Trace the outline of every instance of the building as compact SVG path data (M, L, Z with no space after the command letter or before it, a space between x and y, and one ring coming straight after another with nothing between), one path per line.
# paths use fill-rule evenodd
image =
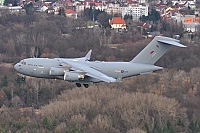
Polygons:
M0 0L0 6L3 5L5 0Z
M135 20L139 20L139 18L143 15L148 16L148 6L143 6L139 5L139 6L134 7L128 6L130 7L122 7L122 17L124 18L125 15L132 15L134 21Z
M149 1L145 0L138 0L139 3L147 3Z
M112 3L108 3L107 5L107 9L104 11L108 14L112 14L111 15L117 14L121 14L122 12L122 6L121 8L119 4Z
M73 10L71 9L64 9L64 14L65 12L66 17L71 17L69 18L77 19L78 18L78 14ZM56 9L54 13L54 14L58 15L60 10L62 9L60 8L58 9Z
M86 5L76 5L75 8L77 13L83 12L86 8L89 8L89 6L87 7L84 6Z
M126 27L126 24L124 19L120 17L115 17L110 20L109 21L110 26L111 24L111 29L124 29L125 31Z
M184 15L186 16L174 17L174 18L178 23L182 23L183 25L184 31L191 32L196 32L198 27L200 26L200 17L196 17L195 15Z
M190 32L196 32L198 27L200 26L200 22L199 24L200 20L200 18L195 16L196 15L187 15L189 16L182 17L181 20L182 21L184 30Z
M172 4L175 5L179 4L178 5L178 6L182 6L189 7L194 10L196 7L195 2L196 4L196 0L172 0Z
M97 10L104 11L107 9L106 3L105 5L103 2L96 2L95 1L94 6L93 8Z
M70 9L66 9L64 10L66 15L66 16L72 18L77 19L77 17L78 19L77 14L74 10Z

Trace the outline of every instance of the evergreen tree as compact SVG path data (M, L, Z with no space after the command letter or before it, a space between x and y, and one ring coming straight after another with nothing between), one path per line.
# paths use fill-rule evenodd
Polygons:
M124 20L131 19L132 20L133 19L132 15L128 15L130 14L127 15L127 14L124 16Z
M48 117L44 117L42 120L42 124L45 129L52 130L54 128L55 124L56 123L52 122L51 121Z
M34 6L33 6L32 2L29 3L24 5L24 9L26 10L26 14L29 15L33 15L33 14L35 10Z
M19 87L20 86L22 85L23 82L24 84L25 80L22 80L24 79L19 76L17 76L17 79L16 77L15 81Z
M148 16L143 15L141 16L140 16L139 20L142 22L147 22L148 20Z
M161 18L159 12L158 12L154 9L152 9L150 13L149 12L148 16L144 16L144 15L139 18L141 20L139 21L145 22L150 21L155 22L161 20Z
M184 123L179 117L177 124L179 126L184 127Z
M77 124L72 124L74 125L70 125L68 128L67 126L66 133L81 133L81 132Z
M153 129L152 133L162 133L162 129L158 123L156 122Z
M64 8L60 8L59 11L58 15L62 16L66 16L65 11L65 9Z
M167 126L166 133L175 133L175 128L173 124L169 119L167 122Z
M148 133L150 132L149 127L147 123L145 123L144 126L144 130Z
M2 77L1 87L7 87L8 83L7 80L7 76L6 75Z
M190 123L188 128L194 132L195 130L195 122L192 120Z
M161 19L160 16L159 12L158 12L154 9L152 9L150 14L149 15L149 21L151 21L155 22Z

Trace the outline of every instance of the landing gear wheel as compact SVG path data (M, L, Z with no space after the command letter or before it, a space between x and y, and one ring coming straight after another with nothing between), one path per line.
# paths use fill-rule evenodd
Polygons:
M76 83L77 88L78 87L81 87L81 84L80 83Z
M83 84L85 88L88 88L90 86L87 84Z
M23 82L24 81L26 80L26 76L22 76L21 78Z

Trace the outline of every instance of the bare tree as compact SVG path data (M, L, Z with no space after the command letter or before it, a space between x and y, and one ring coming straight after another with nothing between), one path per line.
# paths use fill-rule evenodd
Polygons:
M176 121L180 118L187 122L186 111L185 109L181 107L179 103L175 99L171 99L166 97L153 94L133 93L128 93L121 90L105 88L98 88L90 87L92 88L84 89L76 88L72 90L68 90L64 93L58 97L48 105L41 108L42 115L50 118L54 120L55 119L61 122L62 121L72 119L66 122L67 125L71 125L72 123L76 123L85 126L80 126L81 130L90 129L95 129L106 132L111 131L125 131L138 127L142 128L146 123L150 131L154 130L156 124L162 129L164 129L168 121L176 124ZM86 121L90 119L92 121Z

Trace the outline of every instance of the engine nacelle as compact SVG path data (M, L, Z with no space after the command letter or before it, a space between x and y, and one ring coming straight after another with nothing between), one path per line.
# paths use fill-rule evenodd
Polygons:
M65 72L64 76L64 80L71 81L83 80L85 76L86 75L75 72Z
M60 76L64 75L64 73L65 69L63 68L55 67L51 67L49 73L49 75L56 76Z

